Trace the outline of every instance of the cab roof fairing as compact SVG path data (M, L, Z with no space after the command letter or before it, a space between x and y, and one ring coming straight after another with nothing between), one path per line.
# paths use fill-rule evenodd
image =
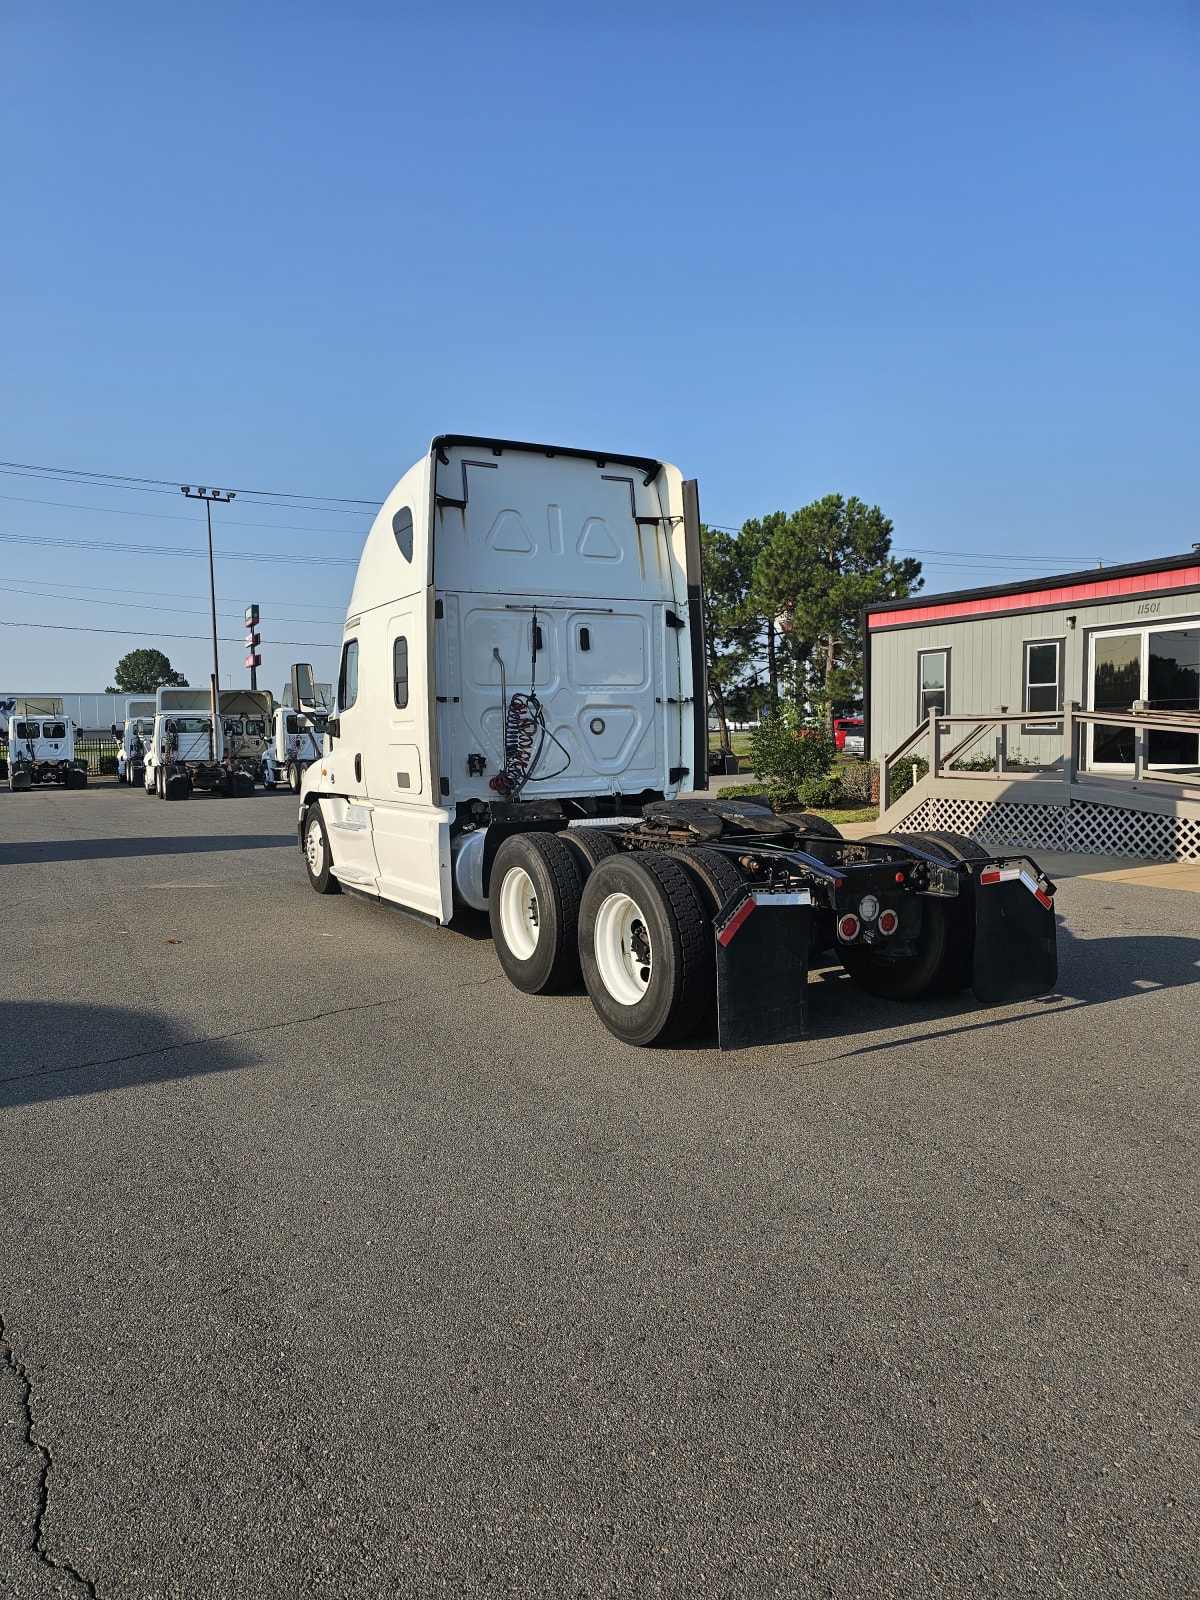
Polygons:
M668 502L678 501L682 475L666 461L620 451L610 452L468 435L446 434L434 437L428 453L407 470L383 502L364 543L347 613L347 619L426 589L432 582L432 490L439 460L445 462L447 451L458 446L498 454L517 451L552 459L556 457L590 461L600 465L630 466L641 472L647 486L664 474ZM411 566L398 553L392 523L396 512L407 505L414 512L414 546ZM681 506L670 505L672 515L681 515ZM675 543L675 523L671 523L672 547Z
M428 488L432 473L431 457L427 455L408 469L382 503L364 543L354 581L347 617L353 617L426 588L429 582L429 517ZM405 505L413 510L413 560L408 564L398 550L393 529L393 517Z

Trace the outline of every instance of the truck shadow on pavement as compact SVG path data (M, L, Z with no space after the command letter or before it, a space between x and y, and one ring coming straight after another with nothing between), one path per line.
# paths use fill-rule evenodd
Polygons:
M836 1039L876 1031L891 1031L926 1025L919 1033L904 1032L903 1043L950 1037L954 1034L1025 1023L1048 1010L1059 1012L1085 1008L1200 983L1200 939L1181 934L1116 936L1078 939L1060 920L1058 928L1059 980L1054 992L1008 1006L984 1007L967 991L916 1002L894 1002L866 995L838 965L820 970L810 988L809 1037ZM869 1051L891 1048L895 1039L863 1047Z
M106 1006L60 1003L0 1002L0 1038L5 1042L0 1057L0 1109L141 1086L249 1066L255 1059L250 1037L231 1036L211 1038L191 1034L160 1014Z
M173 836L158 838L146 836L22 842L0 844L0 866L190 854L244 850L289 848L299 851L295 832L286 834Z

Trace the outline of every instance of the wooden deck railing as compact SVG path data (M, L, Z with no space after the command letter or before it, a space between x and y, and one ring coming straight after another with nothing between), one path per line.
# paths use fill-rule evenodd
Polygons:
M995 780L1013 775L1008 763L1008 728L1014 724L1035 725L1039 733L1062 732L1062 766L1035 769L1034 775L1053 776L1069 786L1086 767L1082 758L1084 729L1088 726L1129 727L1134 733L1132 770L1134 783L1148 782L1146 766L1147 734L1155 730L1200 734L1200 712L1149 712L1140 701L1130 713L1082 710L1077 702L1069 702L1060 713L1010 712L1003 706L990 713L930 715L896 749L880 758L880 812L887 811L892 799L891 769L929 741L929 774L935 778L948 774L954 761L992 731L994 735L994 766L989 771L954 771L952 776ZM947 748L945 740L956 729L968 730ZM1155 780L1162 781L1166 774L1154 774Z

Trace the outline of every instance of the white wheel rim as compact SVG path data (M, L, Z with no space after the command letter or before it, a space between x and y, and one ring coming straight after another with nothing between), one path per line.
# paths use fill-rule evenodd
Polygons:
M319 876L324 866L324 840L320 819L314 818L307 829L306 836L306 855L311 872L315 876Z
M502 933L509 950L518 960L525 961L530 959L537 947L540 929L539 909L536 893L531 878L522 868L512 868L504 875L500 895L500 916Z
M633 1006L639 1003L647 992L652 972L653 952L646 920L638 904L626 894L614 893L603 901L597 913L594 937L594 952L601 979L612 998L622 1005Z

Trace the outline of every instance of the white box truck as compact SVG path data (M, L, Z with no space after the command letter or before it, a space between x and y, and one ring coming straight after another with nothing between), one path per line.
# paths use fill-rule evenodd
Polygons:
M678 794L708 784L699 510L695 484L657 458L446 435L398 482L376 518L362 553L344 632L334 713L327 720L322 755L303 775L297 830L310 885L322 894L346 890L444 925L463 907L487 912L501 967L518 988L535 994L583 983L602 1022L617 1038L640 1045L678 1041L716 1014L722 1047L784 1041L804 1032L809 961L831 950L864 989L899 999L971 983L982 1000L1003 1001L1052 987L1056 970L1052 885L1031 861L993 861L972 841L945 834L846 842L830 823L806 813L774 814L767 804ZM292 700L302 710L316 709L311 667L294 667Z

